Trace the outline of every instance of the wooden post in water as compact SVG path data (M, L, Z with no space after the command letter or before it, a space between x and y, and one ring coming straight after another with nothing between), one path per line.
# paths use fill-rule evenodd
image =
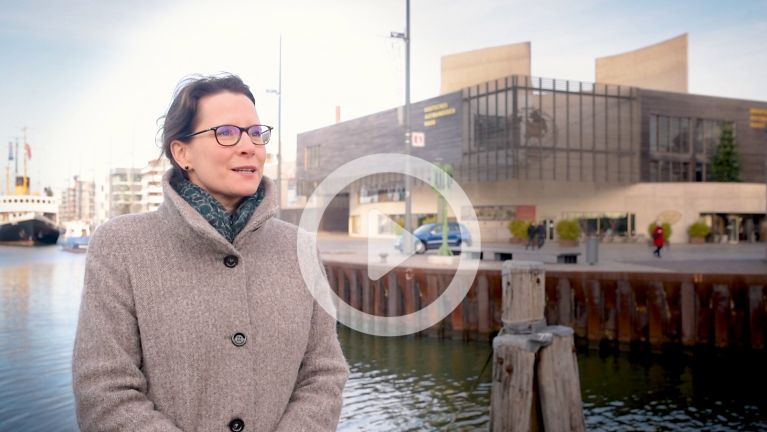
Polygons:
M544 316L545 302L545 271L542 263L506 261L503 265L502 332L494 341L493 381L491 390L490 431L526 431L537 430L560 431L585 431L585 420L583 414L578 371L572 328L558 326L547 326Z

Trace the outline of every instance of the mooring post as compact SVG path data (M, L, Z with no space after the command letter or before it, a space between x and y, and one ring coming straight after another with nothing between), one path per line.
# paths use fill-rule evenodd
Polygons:
M573 329L560 326L546 326L545 315L545 271L542 263L506 261L503 265L502 281L503 285L502 311L503 331L493 342L494 355L491 393L490 426L491 431L526 431L537 430L560 431L585 431L585 420L583 416L577 361L574 348Z

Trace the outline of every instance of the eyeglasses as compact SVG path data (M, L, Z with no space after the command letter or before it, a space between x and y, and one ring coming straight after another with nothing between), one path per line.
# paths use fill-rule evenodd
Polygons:
M233 125L222 125L203 130L185 136L180 139L190 138L206 132L213 131L217 143L222 146L235 146L240 140L243 132L247 133L254 145L264 145L268 143L273 129L271 126L257 124L244 128Z

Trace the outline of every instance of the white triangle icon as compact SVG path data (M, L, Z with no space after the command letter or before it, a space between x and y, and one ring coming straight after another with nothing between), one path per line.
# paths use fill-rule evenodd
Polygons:
M394 241L390 238L373 238L368 234L367 256L368 276L371 280L378 280L390 271L412 256L415 252L405 253L406 248L403 246L408 244L415 245L417 238L411 233L403 229L400 235L401 239L402 251L394 248ZM382 226L389 232L393 231L393 227L397 223L387 215L376 209L372 209L368 214L368 233L377 232L378 228Z

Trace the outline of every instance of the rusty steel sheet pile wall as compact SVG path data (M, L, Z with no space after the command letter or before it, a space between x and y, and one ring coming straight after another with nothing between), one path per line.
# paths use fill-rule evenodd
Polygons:
M764 350L767 331L767 275L650 273L546 271L546 319L549 324L573 327L576 336L592 343L609 343L624 349L636 344L658 348L666 345L695 346ZM340 298L358 310L377 316L395 316L413 313L434 301L445 289L452 279L453 271L438 269L397 268L377 281L369 280L365 266L351 263L325 262L329 283ZM468 294L459 306L438 324L422 332L424 335L469 340L490 340L501 327L501 313L502 283L500 270L480 270Z

